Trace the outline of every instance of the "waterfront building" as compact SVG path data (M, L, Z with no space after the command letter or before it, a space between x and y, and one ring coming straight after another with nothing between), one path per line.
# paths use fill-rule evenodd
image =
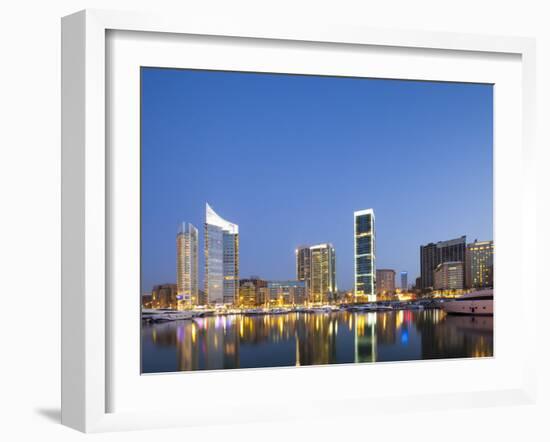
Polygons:
M408 289L408 272L406 271L402 271L400 274L401 283L401 287L402 291L407 291Z
M310 284L311 254L310 246L300 246L295 250L296 258L296 276L297 280L306 282L306 284Z
M219 216L207 203L206 208L205 237L205 291L208 304L234 304L238 303L239 283L239 236L238 225L230 222Z
M239 304L247 306L261 305L264 302L262 302L259 290L262 288L267 287L267 281L261 279L257 276L252 276L246 279L241 279L239 282L239 296L240 300Z
M375 254L375 218L373 209L366 209L354 212L354 287L355 297L367 297L369 301L376 301L376 277Z
M243 282L242 279L239 283L239 300L238 304L242 306L250 307L256 305L256 300L257 296L256 295L257 291L256 288L252 282Z
M306 301L306 281L297 281L290 280L286 281L267 281L267 287L269 294L269 303L277 305L303 305Z
M438 265L447 262L453 262L458 261L464 263L465 259L466 239L466 235L458 238L445 241L441 241L420 246L421 281L422 289L429 289L434 288L434 278L433 280L434 271Z
M377 296L382 296L393 295L395 292L395 271L391 269L376 269L376 292Z
M450 262L445 262L438 265L434 271L434 288L437 290L460 290L464 288L464 263L461 261L454 261Z
M198 294L198 299L197 304L200 305L205 305L209 302L207 302L206 294L204 290L199 289Z
M154 286L151 295L151 303L153 308L177 308L178 304L177 288L177 284L162 284Z
M296 279L305 283L306 295L308 300L312 302L325 302L335 297L337 293L335 255L335 250L331 243L325 243L312 246L301 246L296 249Z
M176 237L177 261L177 292L183 303L195 305L198 303L198 292L199 288L198 279L198 231L196 227L189 223L182 223Z
M260 287L257 292L258 295L257 302L259 306L266 306L269 304L270 298L270 290L267 286L265 287Z
M466 282L466 288L476 288L493 287L493 265L494 245L493 241L476 241L473 243L468 244L466 248L466 260L465 264Z
M153 308L153 300L151 291L146 293L143 293L141 298L142 300L142 304L141 304L143 308Z
M331 243L324 243L316 245L310 247L310 278L307 286L309 291L308 295L311 302L326 302L333 299L337 291L335 260L335 250Z

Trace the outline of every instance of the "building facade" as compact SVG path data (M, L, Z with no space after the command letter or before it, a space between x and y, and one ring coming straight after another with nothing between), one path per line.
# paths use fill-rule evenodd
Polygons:
M356 297L366 297L371 301L376 301L376 277L375 254L375 218L373 208L354 212L354 292Z
M267 281L267 287L269 294L269 303L273 305L303 305L306 301L306 281L294 281L291 280L287 281Z
M238 305L248 307L257 306L257 291L255 285L249 281L245 282L241 281L239 283L239 300Z
M337 292L336 275L336 260L334 247L329 242L312 246L301 246L296 249L296 275L297 281L304 282L307 300L311 302L325 302L335 297Z
M189 223L182 223L176 237L177 261L177 289L178 295L184 303L194 305L198 303L198 292L199 288L198 279L198 229Z
M308 284L310 283L311 255L310 246L300 246L295 250L296 258L296 277L298 281L304 281Z
M440 241L436 243L430 243L426 245L420 246L421 281L423 289L427 289L434 288L434 271L438 265L447 262L460 262L464 263L465 259L466 239L466 235L459 238L446 241Z
M438 265L434 271L434 290L459 290L464 288L464 263L461 261L454 261L450 262L445 262Z
M494 245L493 241L476 241L467 245L466 250L465 272L466 276L466 288L480 288L493 287L493 265Z
M207 203L206 206L205 239L205 293L208 304L238 304L239 286L239 236L238 225L221 218Z
M239 280L239 304L247 306L252 306L261 305L265 303L265 299L261 300L260 289L267 287L267 281L263 280L256 276L252 276L249 278Z
M408 272L404 271L402 271L401 273L400 271L401 288L403 291L407 291L408 289Z
M376 292L377 296L386 296L395 294L395 271L391 269L376 269Z
M310 302L326 302L334 297L337 291L336 276L336 265L335 250L331 243L324 243L316 245L310 247L310 275L308 287L308 294Z
M177 284L161 284L153 287L151 294L151 302L153 308L169 308L173 309L177 308L178 304L177 293Z

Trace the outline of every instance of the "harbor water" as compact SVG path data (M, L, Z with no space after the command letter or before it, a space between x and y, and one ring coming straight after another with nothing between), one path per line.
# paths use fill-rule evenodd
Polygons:
M402 361L449 358L489 357L493 355L493 316L451 316L438 309L373 312L354 312L344 311L317 313L294 313L263 315L237 315L215 316L160 323L142 323L142 373L154 373L201 370L318 365L322 364L365 363L384 361Z

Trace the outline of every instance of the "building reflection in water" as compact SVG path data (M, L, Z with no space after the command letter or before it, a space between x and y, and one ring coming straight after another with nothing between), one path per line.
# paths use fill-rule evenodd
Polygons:
M297 366L344 363L446 358L483 357L493 355L493 317L449 316L439 310L424 310L416 311L403 310L399 311L358 313L343 312L331 313L299 313L258 316L220 316L157 324L142 324L142 369L144 373L280 366Z

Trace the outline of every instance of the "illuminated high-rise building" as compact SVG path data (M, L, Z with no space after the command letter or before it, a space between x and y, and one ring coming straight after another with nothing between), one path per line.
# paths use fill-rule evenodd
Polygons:
M238 303L239 285L239 238L238 225L221 218L207 203L206 205L205 240L205 291L207 302L211 304L234 304Z
M296 249L296 280L305 282L306 296L310 302L325 302L335 297L337 291L336 276L335 250L331 243L324 243L312 246L301 246Z
M376 301L376 282L375 251L375 218L373 209L367 209L354 212L354 275L355 279L354 284L355 297L367 297L369 301Z
M310 247L310 269L308 289L308 295L311 302L326 302L334 297L337 291L336 277L335 250L331 243L327 243L315 245Z
M177 259L177 295L185 304L198 304L198 299L198 229L189 223L182 223L176 237Z
M494 245L493 241L476 241L467 245L466 250L466 261L465 265L466 281L466 287L471 288L476 288L493 287L493 263Z
M310 281L310 271L311 263L310 259L311 255L310 246L300 246L295 250L296 256L296 277L298 281L304 281L308 284Z

